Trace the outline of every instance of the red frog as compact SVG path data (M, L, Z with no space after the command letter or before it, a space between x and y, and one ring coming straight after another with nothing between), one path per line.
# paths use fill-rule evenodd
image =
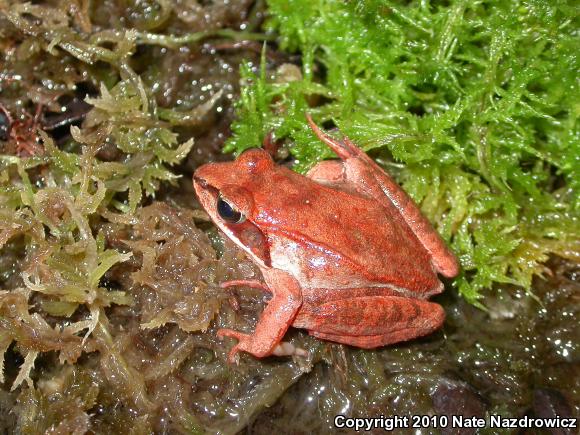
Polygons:
M364 348L373 348L410 339L431 333L442 325L446 314L441 306L426 299L443 291L443 285L436 274L451 278L459 272L456 258L407 194L370 158L346 137L339 141L321 131L308 115L310 126L319 139L330 147L342 160L320 162L304 176L276 164L267 152L258 148L246 150L233 162L205 164L194 172L193 183L201 204L216 225L256 263L264 280L239 280L226 282L221 286L245 285L268 291L273 295L251 335L228 329L219 329L218 336L238 339L230 353L229 360L234 361L238 352L244 351L259 357L281 353L280 343L289 326L307 329L311 336Z

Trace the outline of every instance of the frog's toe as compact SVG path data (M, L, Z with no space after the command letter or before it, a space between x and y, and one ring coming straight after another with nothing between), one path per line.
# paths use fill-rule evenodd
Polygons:
M248 338L248 334L243 333L239 331L223 328L225 329L218 329L217 334L218 338L222 339L226 337L234 338L241 342Z
M231 364L239 364L239 358L238 353L241 351L245 351L245 345L249 339L249 335L241 332L230 329L219 329L217 333L218 338L222 339L225 337L229 337L238 340L237 344L233 346L228 355L228 362Z

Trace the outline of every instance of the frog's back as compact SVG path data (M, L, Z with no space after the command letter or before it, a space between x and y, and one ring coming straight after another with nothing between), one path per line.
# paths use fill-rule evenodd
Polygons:
M440 291L441 287L429 254L398 213L390 214L375 201L357 194L326 187L281 167L283 176L265 180L260 188L258 204L269 204L266 210L257 209L254 215L257 222L267 233L272 259L272 266L289 271L305 286L320 288L349 288L365 286L388 286L402 292L411 291L428 295Z

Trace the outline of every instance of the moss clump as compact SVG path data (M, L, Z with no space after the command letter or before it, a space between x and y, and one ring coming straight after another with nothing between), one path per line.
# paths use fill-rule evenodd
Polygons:
M195 201L190 179L175 187L193 168L186 160L197 138L195 157L205 162L218 151L233 113L230 102L236 94L240 59L258 57L243 47L227 54L234 38L254 39L263 36L232 29L256 27L250 0L211 5L129 2L46 2L39 4L0 1L0 325L0 425L9 432L120 433L132 429L134 433L172 432L185 433L239 431L262 406L271 404L304 372L304 366L285 359L265 370L261 361L248 358L234 371L225 361L230 344L219 341L211 327L249 328L264 302L261 294L237 295L216 285L225 279L253 277L255 270L230 246L219 255L207 235L198 225L209 227L205 213L193 211ZM300 335L295 344L314 350L320 346L316 341ZM224 45L225 55L200 46L209 36L216 46Z
M304 111L311 111L319 123L332 123L382 162L419 204L459 256L464 271L454 284L470 302L480 304L481 292L496 283L512 283L529 289L533 275L542 273L549 253L579 260L580 208L580 134L578 126L578 19L572 2L524 1L520 2L486 1L414 2L382 1L345 2L337 0L270 0L268 28L279 33L281 48L302 54L302 74L288 74L286 68L256 76L248 68L242 72L246 82L238 109L239 118L226 150L238 152L261 143L262 137L272 130L275 140L291 139L296 169L302 172L330 153L305 127Z

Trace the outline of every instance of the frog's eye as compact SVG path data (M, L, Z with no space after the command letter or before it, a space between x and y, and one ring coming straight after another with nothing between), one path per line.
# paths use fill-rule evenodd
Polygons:
M217 209L218 213L222 219L229 223L241 223L245 221L245 216L231 205L227 202L220 196L217 203Z

